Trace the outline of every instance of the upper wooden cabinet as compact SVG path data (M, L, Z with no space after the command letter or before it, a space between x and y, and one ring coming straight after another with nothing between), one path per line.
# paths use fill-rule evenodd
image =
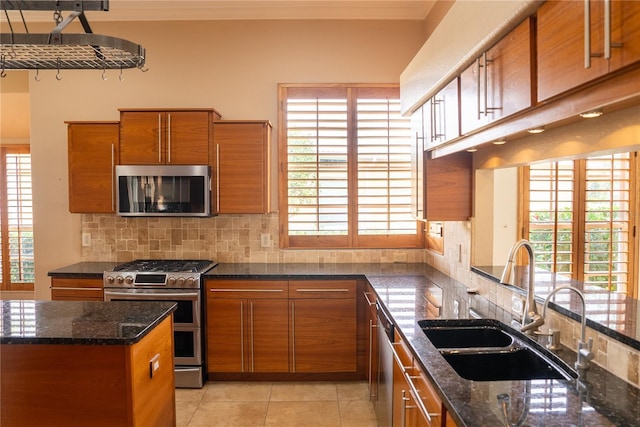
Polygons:
M434 159L430 158L429 153L425 153L424 166L425 170L424 209L426 219L430 221L466 221L472 216L473 182L473 175L472 154L467 152L460 152Z
M472 132L497 120L509 116L532 106L533 37L532 31L533 27L531 18L527 18L513 30L493 46L478 57L474 63L461 73L460 80L460 97L461 131L463 135Z
M68 162L69 184L69 211L73 213L115 213L114 175L115 167L118 156L119 126L118 122L66 122L68 126Z
M459 78L456 77L442 89L423 106L424 142L426 149L432 149L448 141L458 137L460 135Z
M209 164L209 145L211 138L211 120L217 120L221 117L214 109L163 110L136 110L120 109L120 164L157 164L196 165Z
M213 165L215 184L213 189L215 201L214 205L216 213L270 213L270 149L271 127L269 121L215 121L213 125L213 156L215 160Z
M537 11L538 85L538 100L543 101L640 60L640 2L634 1L613 0L606 2L594 0L587 2L548 0ZM589 17L590 26L585 26L585 14ZM610 15L605 9L610 3ZM608 32L607 20L611 24Z

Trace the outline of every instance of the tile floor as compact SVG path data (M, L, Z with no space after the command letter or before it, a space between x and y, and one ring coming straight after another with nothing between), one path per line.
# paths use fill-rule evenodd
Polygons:
M366 382L209 382L201 389L176 389L177 427L251 427L255 426L272 427L376 427L377 424L373 407L369 400L368 386Z

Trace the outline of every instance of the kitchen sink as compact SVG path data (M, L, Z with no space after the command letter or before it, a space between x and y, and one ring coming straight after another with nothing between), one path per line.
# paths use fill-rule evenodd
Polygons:
M425 327L422 320L419 324L427 337L435 347L440 349L445 348L451 349L468 348L501 348L510 346L513 342L513 337L502 330L494 326L443 327Z
M460 376L466 379L477 381L524 380L545 379L570 379L570 377L539 354L527 348L519 348L511 351L497 352L459 353L446 353L442 355L445 359Z
M486 319L462 319L458 320L419 320L418 324L426 336L458 375L465 379L477 381L527 380L542 379L570 379L575 376L572 370L554 355L517 331L496 320Z

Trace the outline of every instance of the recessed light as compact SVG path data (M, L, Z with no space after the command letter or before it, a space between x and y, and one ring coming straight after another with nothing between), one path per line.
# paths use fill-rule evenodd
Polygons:
M594 110L581 113L580 116L583 118L596 118L601 116L602 114L603 116L603 111L600 109L596 110Z
M471 153L479 151L478 150L478 148L473 147L475 148L470 148L466 150L466 151Z
M503 139L499 140L493 141L493 144L496 145L503 145L507 143L507 141Z
M527 130L528 133L533 134L537 134L541 133L545 131L545 128L542 126L534 128L532 128Z

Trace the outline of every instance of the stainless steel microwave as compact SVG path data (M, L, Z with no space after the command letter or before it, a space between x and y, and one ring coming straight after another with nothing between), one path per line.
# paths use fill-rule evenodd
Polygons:
M204 217L210 216L211 181L210 167L206 165L116 165L117 190L116 207L118 215L125 216L181 216Z

